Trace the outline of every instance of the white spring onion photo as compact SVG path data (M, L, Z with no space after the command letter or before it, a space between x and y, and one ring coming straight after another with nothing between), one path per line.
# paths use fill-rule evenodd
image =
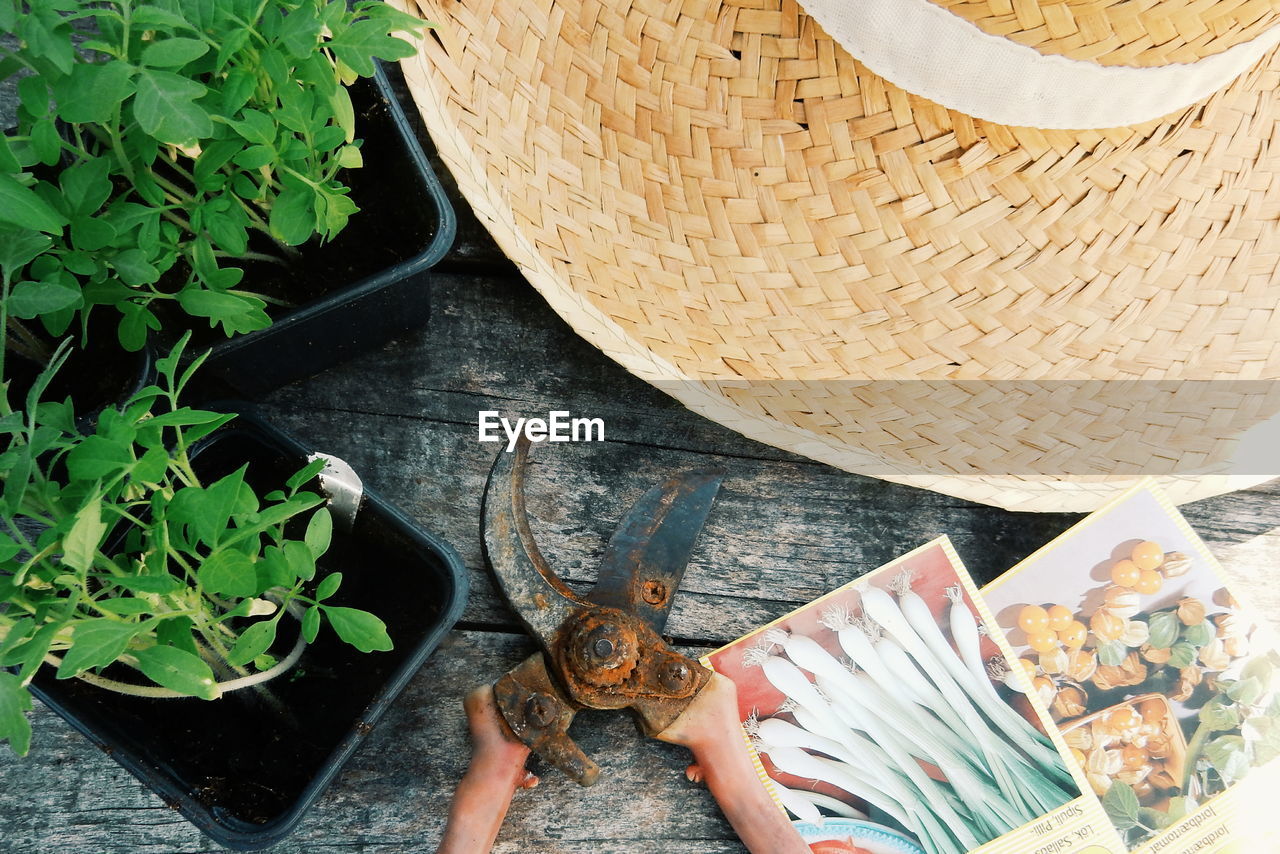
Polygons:
M787 782L775 784L780 802L794 817L820 825L826 816L866 817L911 835L928 854L962 854L1037 819L1079 796L1079 789L1051 741L1009 705L992 682L1003 684L1003 668L990 673L981 649L983 629L957 585L943 591L947 601L934 603L942 617L914 590L911 570L895 576L889 590L866 583L858 590L862 612L855 614L847 604L828 607L821 613L821 627L808 634L774 628L762 633L742 658L743 667L757 670L786 699L772 716L751 715L744 725L754 747Z

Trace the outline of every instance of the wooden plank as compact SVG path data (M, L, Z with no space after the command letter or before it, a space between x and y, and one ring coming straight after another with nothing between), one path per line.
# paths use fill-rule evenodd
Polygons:
M287 841L271 850L281 854L360 851L423 852L435 849L453 790L469 758L462 698L478 682L494 679L533 650L525 638L500 633L459 631L449 637L378 726L325 797ZM534 850L554 854L588 851L727 853L741 850L708 793L683 779L687 751L637 736L627 714L584 714L574 730L584 750L603 767L600 783L584 790L551 768L537 788L517 794L496 851L505 854ZM0 759L0 849L28 854L62 854L73 851L150 853L221 851L106 756L96 750L42 706L34 713L35 742L32 754L24 760Z

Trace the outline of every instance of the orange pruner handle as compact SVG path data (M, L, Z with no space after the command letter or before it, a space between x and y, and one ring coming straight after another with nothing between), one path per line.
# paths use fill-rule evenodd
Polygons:
M530 751L510 730L497 707L491 685L486 685L471 691L464 702L473 744L473 752L469 766L454 795L444 835L436 854L487 854L492 848L516 790L535 786L538 779L524 768Z
M760 782L745 746L739 720L736 687L727 677L714 672L711 679L674 723L656 736L660 740L688 747L693 753L708 787L741 840L752 854L811 854L811 850L791 823Z

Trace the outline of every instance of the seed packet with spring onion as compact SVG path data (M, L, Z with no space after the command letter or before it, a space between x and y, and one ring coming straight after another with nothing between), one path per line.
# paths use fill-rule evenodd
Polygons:
M1074 765L1082 771L1123 841L1125 850L1154 854L1277 851L1271 815L1280 775L1280 660L1274 635L1230 587L1221 566L1170 501L1152 484L1140 484L1074 526L981 590L996 619L1033 677L1035 689L1066 741Z
M1098 799L1090 795L1084 770L1065 759L1068 749L949 541L944 537L925 545L705 657L702 662L736 682L745 741L762 782L779 805L797 818L796 826L815 851L1046 854L1069 850L1099 854L1124 850Z

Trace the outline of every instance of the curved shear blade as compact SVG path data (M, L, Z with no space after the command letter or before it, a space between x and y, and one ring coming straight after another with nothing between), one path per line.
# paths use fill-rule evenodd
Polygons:
M596 585L587 598L595 604L615 607L636 614L661 634L696 540L703 527L724 476L722 471L702 471L677 475L650 489L635 503L610 540L602 560Z
M530 442L522 437L514 453L500 452L491 469L485 489L483 513L485 551L504 596L525 627L548 652L557 630L567 618L588 604L574 594L551 569L538 549L529 527L524 501L524 477Z

